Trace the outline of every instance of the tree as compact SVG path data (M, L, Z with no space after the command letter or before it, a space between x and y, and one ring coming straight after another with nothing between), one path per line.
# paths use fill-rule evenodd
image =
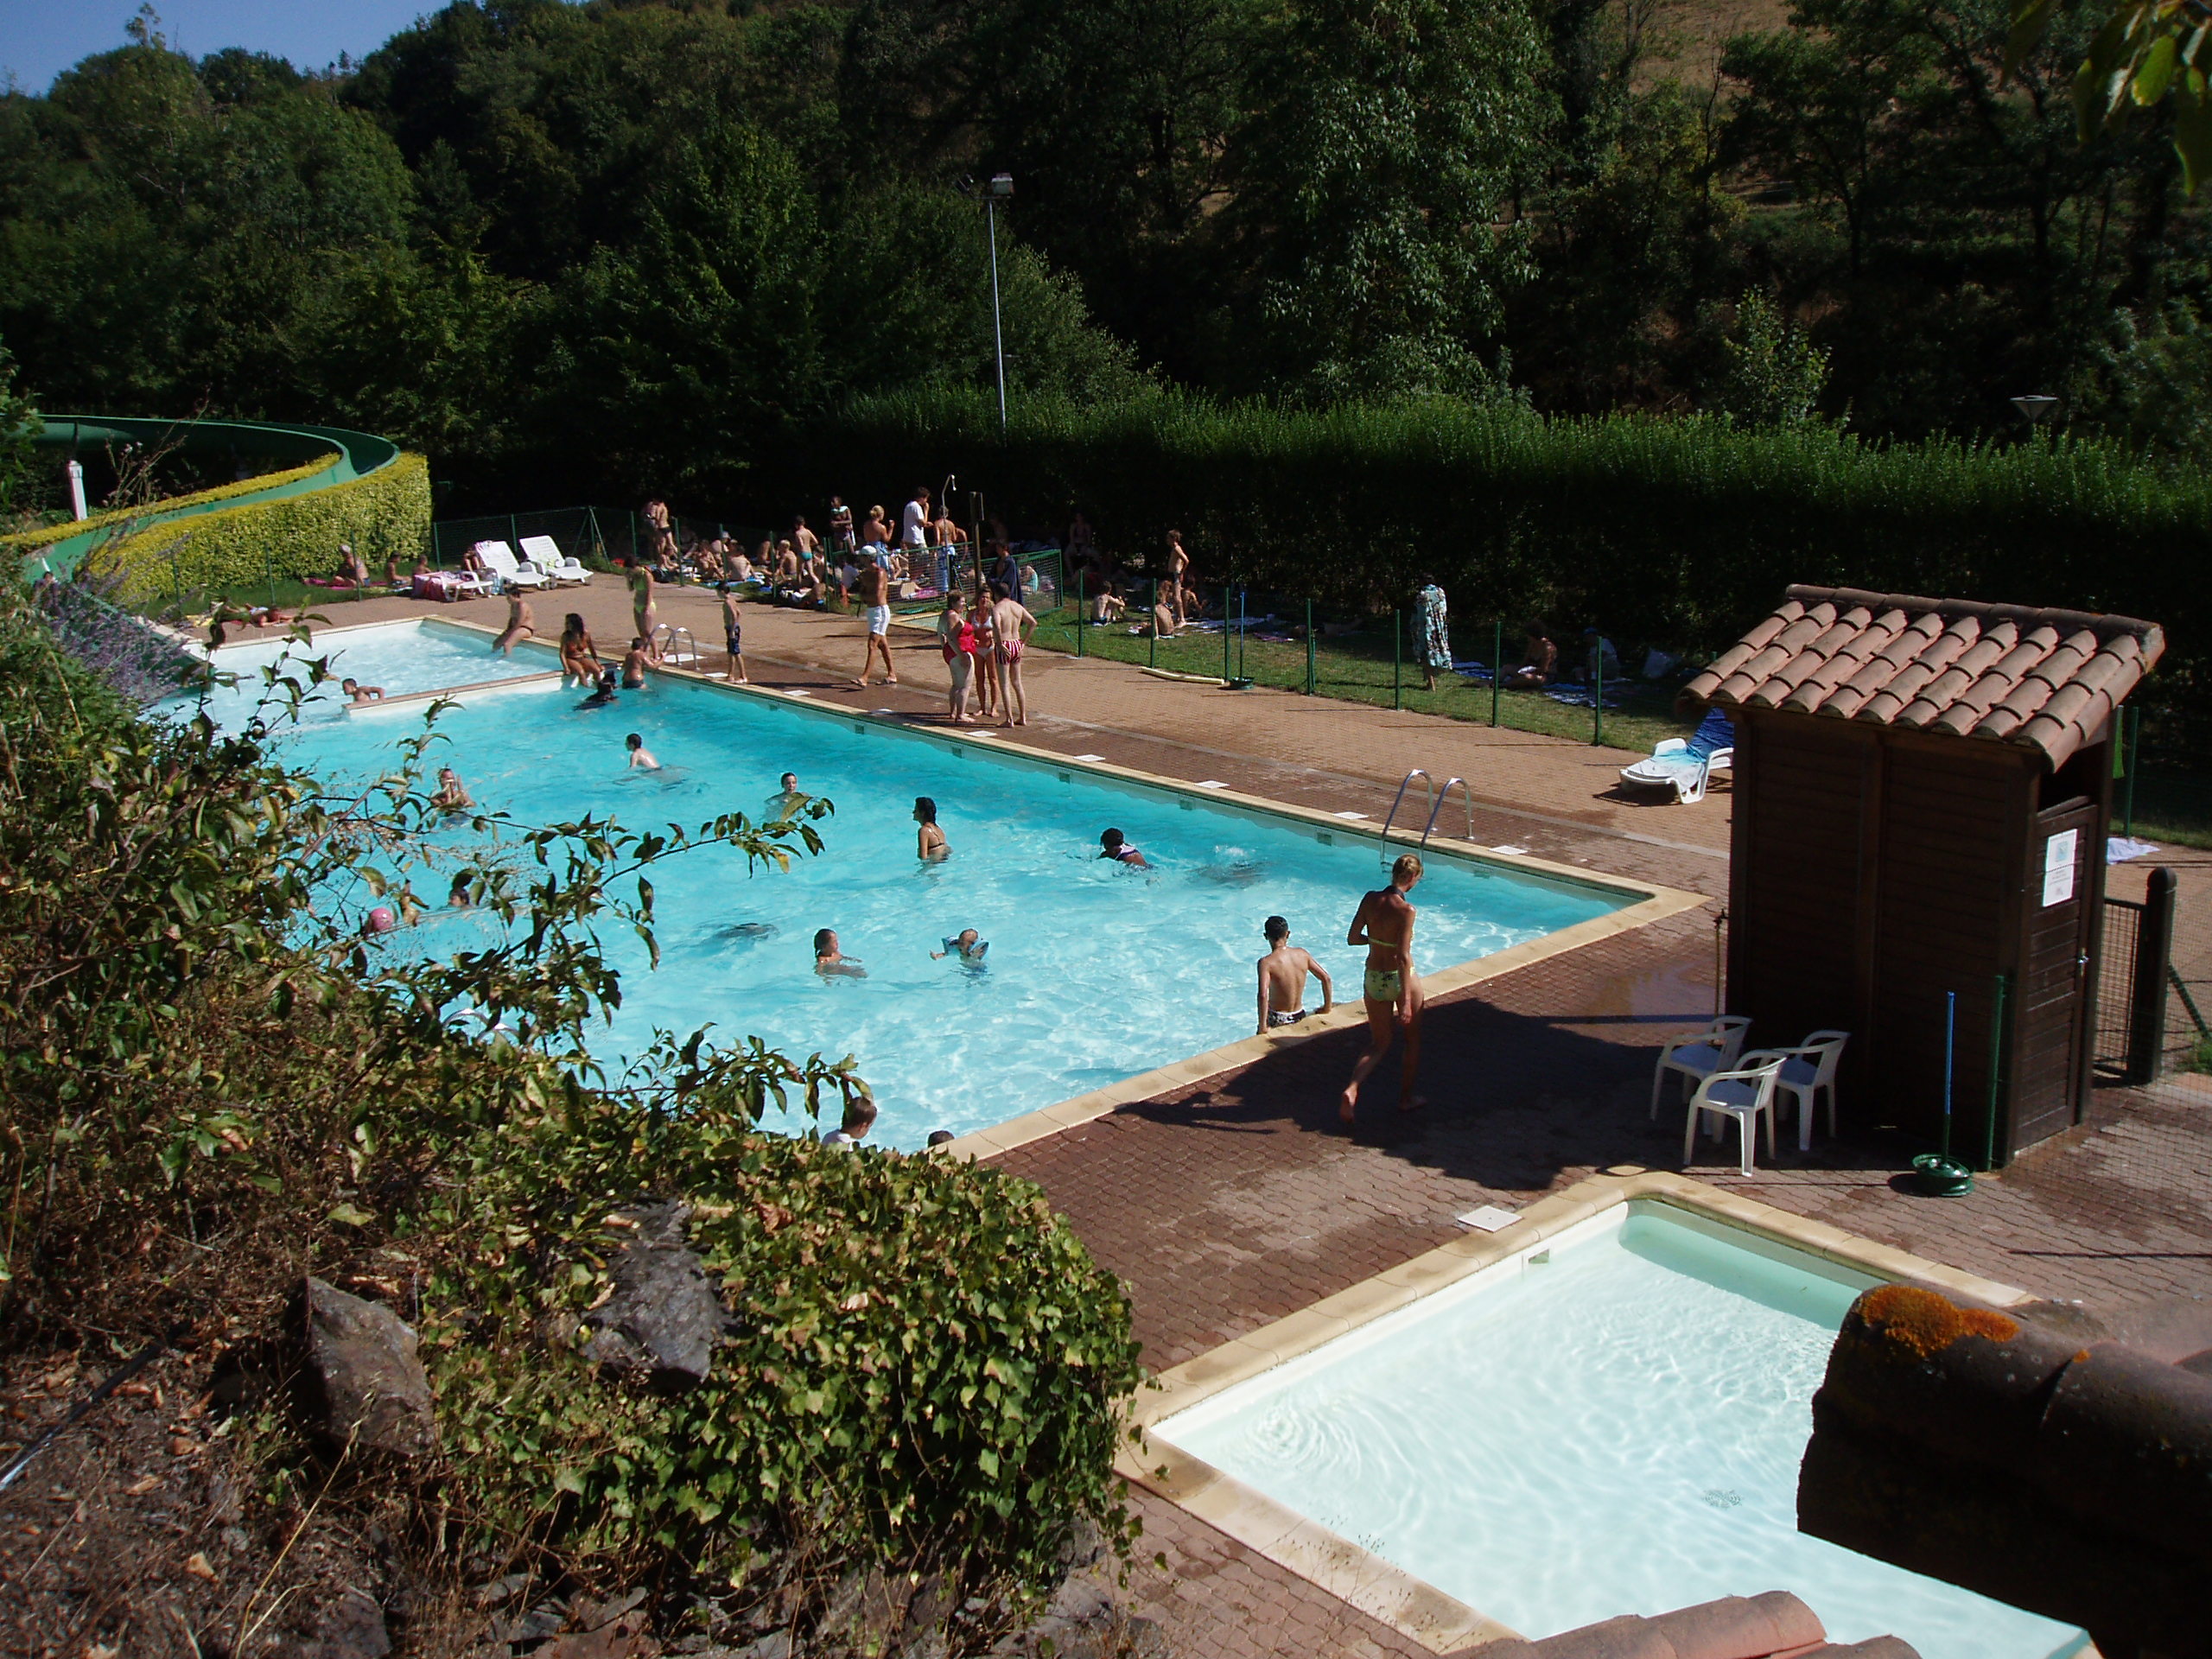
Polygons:
M15 360L3 345L0 345L0 517L16 514L28 505L27 493L33 477L34 442L42 428L30 396L15 385Z
M1737 302L1733 324L1721 343L1725 365L1711 399L1713 407L1746 423L1763 426L1793 424L1809 419L1827 380L1829 355L1786 318L1764 293L1750 289Z
M2101 24L2081 58L2073 88L2082 143L2124 126L2134 111L2168 103L2172 111L2171 142L2183 166L2185 191L2193 197L2212 169L2212 48L2208 45L2207 11L2199 0L2120 0L2102 15ZM2009 63L2019 66L2042 44L2060 10L2059 0L2015 0L2008 51Z
M1281 380L1311 399L1418 393L1488 396L1503 378L1482 357L1502 319L1503 294L1529 270L1527 238L1514 219L1514 197L1534 178L1554 105L1538 87L1546 49L1534 13L1518 0L1294 0L1256 82L1264 103L1235 163L1240 234L1255 256L1264 339Z

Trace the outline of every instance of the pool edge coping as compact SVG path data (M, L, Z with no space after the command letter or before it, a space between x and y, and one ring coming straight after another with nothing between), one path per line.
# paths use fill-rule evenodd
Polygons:
M1537 1200L1497 1232L1464 1235L1161 1372L1129 1403L1128 1438L1115 1459L1118 1475L1438 1654L1518 1635L1498 1621L1165 1440L1153 1440L1147 1431L1170 1417L1319 1348L1338 1338L1529 1251L1600 1214L1639 1199L1657 1201L1889 1282L1917 1283L1997 1307L2033 1300L2032 1293L1956 1269L1679 1173L1620 1165Z

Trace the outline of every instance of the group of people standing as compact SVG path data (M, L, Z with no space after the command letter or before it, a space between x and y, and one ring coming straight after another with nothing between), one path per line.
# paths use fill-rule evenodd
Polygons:
M953 725L976 724L968 710L972 690L986 720L995 711L1003 728L1027 725L1022 664L1023 652L1037 625L1037 619L1001 582L993 582L987 589L988 598L969 613L957 590L949 593L937 629L940 649L950 671L949 716ZM869 648L873 652L877 639L872 631Z

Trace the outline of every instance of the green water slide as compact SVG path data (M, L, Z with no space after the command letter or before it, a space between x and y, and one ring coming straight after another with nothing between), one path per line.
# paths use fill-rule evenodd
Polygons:
M68 575L87 551L125 518L134 531L315 493L356 482L391 468L403 456L399 445L382 437L343 429L236 421L177 421L137 417L48 416L37 443L41 460L58 467L71 458L128 444L175 447L194 458L229 457L238 469L270 477L270 483L257 488L253 476L229 486L187 496L125 514L96 514L76 529L67 526L6 540L23 548L26 575Z

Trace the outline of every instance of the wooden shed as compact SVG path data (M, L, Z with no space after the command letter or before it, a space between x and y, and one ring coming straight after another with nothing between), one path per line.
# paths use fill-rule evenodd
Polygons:
M1948 992L1957 994L1953 1082L1954 1151L1971 1162L1996 1162L2079 1121L2088 1086L2117 709L2164 651L2157 626L2119 616L1795 586L1783 604L1684 689L1685 702L1728 709L1737 722L1726 1006L1751 1019L1751 1046L1794 1044L1815 1027L1850 1031L1839 1092L1845 1133L1891 1126L1931 1145L1942 1131Z

